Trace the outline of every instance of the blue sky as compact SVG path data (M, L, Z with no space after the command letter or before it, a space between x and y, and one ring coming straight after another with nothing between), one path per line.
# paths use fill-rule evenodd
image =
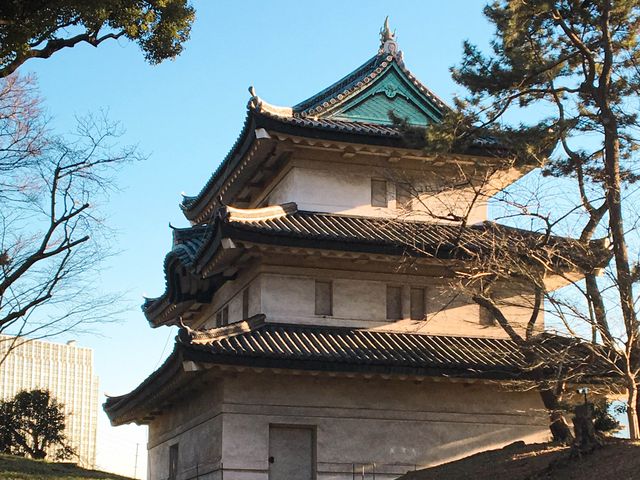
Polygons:
M194 1L197 14L191 37L179 59L156 66L147 65L136 45L120 40L94 48L85 45L61 52L49 59L26 62L19 72L36 74L55 131L72 131L76 116L104 109L127 130L121 143L135 144L150 157L146 161L126 166L119 175L120 191L112 195L108 204L102 206L111 227L118 231L117 247L122 253L108 260L105 271L95 278L100 289L109 292L126 291L123 305L131 305L119 323L100 326L95 334L70 335L59 340L78 339L80 344L94 349L95 367L100 378L100 392L116 395L128 392L155 369L170 351L175 331L167 328L150 329L139 308L143 295L156 296L164 291L163 258L172 245L169 225L187 226L178 206L181 192L196 194L232 146L243 123L251 84L263 99L277 105L293 105L315 93L347 74L376 53L379 43L378 32L387 14L405 56L405 62L415 75L447 102L459 89L450 79L449 68L460 60L464 38L486 47L492 30L481 15L484 0L366 1L225 1ZM102 410L99 414L98 462L100 467L133 476L137 441L143 451L147 432L139 427L110 428ZM137 477L144 476L146 459L142 454L138 461Z

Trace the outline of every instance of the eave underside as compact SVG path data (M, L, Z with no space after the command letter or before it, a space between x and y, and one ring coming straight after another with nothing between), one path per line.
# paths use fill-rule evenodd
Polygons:
M495 253L496 248L509 250L516 254L524 248L525 253L534 249L551 264L568 274L593 270L607 261L609 253L599 242L584 245L575 240L561 237L550 237L488 222L477 225L462 227L458 225L402 221L391 219L298 211L294 203L261 209L249 210L228 208L219 211L215 221L206 228L196 227L201 237L199 250L190 250L190 258L174 255L175 261L166 262L167 288L163 296L146 301L142 309L153 326L174 323L177 316L191 308L198 309L210 300L217 289L234 275L250 250L270 248L288 249L292 253L319 252L326 256L351 255L396 261L404 257L414 258L418 261L439 265L443 268L451 267L464 268L464 262L470 262ZM259 217L269 212L271 216Z
M302 139L307 139L310 144L320 141L326 144L332 143L338 148L343 148L347 151L349 145L389 150L389 157L399 156L398 151L402 151L402 155L409 155L419 158L430 157L424 151L422 145L410 145L400 131L395 127L370 123L354 122L340 120L282 117L266 112L260 112L250 109L241 134L233 148L199 193L193 197L185 197L181 207L188 220L196 224L205 223L210 219L213 211L220 206L219 198L226 204L241 204L246 201L234 197L244 188L265 182L259 178L252 178L262 170L275 173L287 158L286 140L279 140L280 135ZM489 143L468 148L451 154L477 159L486 159L487 163L505 162L510 153L503 148Z
M264 316L258 316L242 323L202 332L181 330L174 351L163 365L130 394L108 399L104 407L114 425L135 421L142 424L177 401L189 391L199 387L197 377L210 369L306 375L339 375L402 379L452 381L489 381L530 382L541 374L529 366L520 348L512 341L505 339L445 336L340 327L326 327L264 323ZM535 349L541 357L563 359L563 365L549 365L543 370L551 379L560 367L566 375L576 368L581 369L580 382L600 383L604 369L591 353L572 340L561 337L542 336Z

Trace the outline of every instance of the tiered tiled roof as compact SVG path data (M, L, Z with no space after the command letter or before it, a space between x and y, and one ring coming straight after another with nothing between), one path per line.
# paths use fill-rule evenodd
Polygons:
M177 229L179 228L173 228L173 248L170 255L179 259L182 264L186 266L191 266L197 253L202 247L205 240L208 227L206 226L194 226L196 227ZM172 257L167 257L168 259Z
M402 137L401 132L394 126L368 122L360 122L327 118L317 118L302 116L280 116L267 110L259 112L265 116L277 120L283 124L287 124L304 128L341 132L357 135L372 136L400 140Z
M201 366L221 368L272 368L278 371L305 371L388 376L527 380L532 379L532 362L525 352L549 359L544 374L580 367L587 378L602 371L590 357L590 351L574 341L543 335L526 348L508 339L431 335L426 333L390 330L391 326L371 329L267 322L263 315L212 330L194 331L179 321L181 314L185 320L210 300L223 283L234 277L239 259L251 248L269 252L317 253L379 260L389 256L409 255L439 264L470 261L503 249L527 254L535 246L542 260L560 263L567 269L598 267L609 254L598 241L585 246L571 239L547 236L486 222L471 226L299 211L294 203L257 209L241 209L224 206L225 200L250 203L251 196L242 191L267 184L262 170L277 172L287 161L286 152L275 153L280 140L314 147L313 140L362 149L376 148L391 158L402 149L409 149L408 158L425 158L427 154L408 144L389 118L389 111L399 114L414 126L440 121L447 106L407 70L393 35L385 22L378 54L336 83L293 107L275 107L261 100L252 88L244 127L233 148L196 197L185 197L181 208L196 227L174 230L174 247L165 260L166 290L159 298L147 299L142 308L152 326L180 323L181 327L173 352L162 366L131 393L106 399L105 409L113 424L145 422L184 395L194 376L205 374ZM461 154L500 157L506 150L489 139L477 143Z
M294 202L285 205L254 209L221 208L213 224L175 231L176 245L165 261L165 271L167 275L167 290L163 296L146 301L143 310L153 325L163 324L167 321L174 321L173 317L157 323L158 307L170 297L176 301L180 299L171 293L171 268L179 262L195 277L205 278L213 274L209 267L221 250L221 239L227 238L237 243L242 243L315 249L330 251L432 258L441 261L475 259L494 254L497 249L509 249L514 252L522 251L526 253L536 250L540 256L564 265L567 270L583 269L588 270L601 266L610 256L600 240L585 245L575 240L561 237L551 237L490 222L467 226L419 221L402 221L391 218L367 217L305 211L298 211Z
M280 172L291 152L275 152L281 140L314 147L313 139L346 148L394 157L402 148L407 157L425 159L426 153L407 145L400 130L393 125L389 111L407 120L410 125L423 127L442 118L447 106L408 70L386 21L378 54L334 84L293 107L275 107L259 99L252 87L246 120L236 144L196 197L185 197L181 208L196 227L173 230L174 247L165 260L166 291L159 297L147 300L142 308L152 326L181 323L174 350L164 364L133 391L123 396L107 398L104 408L113 423L145 422L178 400L195 385L194 375L206 375L207 368L272 368L281 373L292 370L335 374L450 378L524 381L532 379L532 357L546 360L543 374L554 375L561 367L564 373L579 368L587 381L605 371L577 341L542 334L528 347L507 339L434 335L413 331L393 331L393 324L371 329L266 322L264 314L216 329L193 331L181 321L180 315L194 315L234 273L240 258L252 247L272 252L316 253L383 260L393 255L409 255L440 264L463 262L494 254L499 249L530 252L533 246L542 261L557 262L568 270L578 267L593 268L609 255L598 241L586 246L567 238L550 237L487 222L471 226L342 215L298 210L294 203L257 209L241 209L224 206L224 201L252 204L247 189L263 188L267 181L263 171ZM476 143L460 154L500 157L506 150L489 139ZM412 328L423 328L427 322L417 322Z
M206 331L192 331L181 328L173 354L163 366L132 392L124 396L108 398L104 407L113 423L120 424L134 419L135 406L145 402L147 411L160 406L171 389L169 379L176 380L176 365L186 361L213 365L298 370L426 377L527 380L533 378L532 367L537 364L525 358L522 347L507 339L433 335L400 331L316 326L293 324L265 323L264 316L260 315L244 322ZM606 371L592 356L591 351L574 340L556 336L542 335L531 346L531 352L541 359L555 359L546 363L544 371L550 376L560 367L566 374L573 369L579 370L582 380L597 379L599 372ZM148 394L152 389L155 393L153 397Z
M262 128L268 131L288 132L295 135L323 138L374 145L385 145L396 148L407 147L402 134L389 119L389 111L393 111L400 117L405 118L413 125L424 126L428 123L440 121L447 106L406 68L402 53L397 48L393 34L382 43L377 54L355 70L332 85L293 107L277 107L269 104L256 95L254 88L250 89L252 97L248 105L248 114L240 136L230 152L197 196L184 196L181 206L187 218L193 221L209 203L218 201L218 190L253 144L256 130ZM479 154L496 146L484 141L474 153Z
M219 357L231 363L260 359L264 362L286 362L287 368L340 369L345 366L387 367L390 371L394 369L417 369L413 373L427 374L434 373L455 377L488 377L495 378L523 374L528 365L517 345L513 342L505 339L431 335L416 333L360 329L344 327L330 327L289 324L265 323L257 328L240 334L218 337L216 329L208 333L199 333L193 341L183 329L180 339L189 351L187 358L204 361L215 361ZM547 357L552 352L542 344L540 348Z
M532 248L539 246L559 249L555 254L565 254L572 258L580 256L585 262L593 255L593 261L601 261L595 254L603 252L586 249L576 240L560 237L551 237L486 221L479 224L465 226L454 224L404 220L392 218L353 216L348 215L294 210L282 215L264 219L243 218L240 209L227 210L228 214L222 214L222 221L239 232L252 232L272 237L277 244L276 237L309 242L323 242L322 247L340 250L371 251L394 254L407 254L415 256L428 256L441 259L467 259L482 253L492 253L496 247L518 249L526 246Z

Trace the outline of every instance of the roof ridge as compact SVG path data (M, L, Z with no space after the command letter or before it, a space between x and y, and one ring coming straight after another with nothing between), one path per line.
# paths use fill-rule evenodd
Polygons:
M454 334L435 334L423 332L412 331L390 330L377 329L368 327L358 327L334 325L309 324L285 322L273 322L265 321L264 328L285 327L304 328L328 331L351 331L364 332L376 334L394 334L424 336L434 338L458 338L499 341L513 342L508 338Z
M264 326L266 318L265 314L258 314L242 321L223 326L200 330L192 329L185 325L182 325L178 333L178 339L180 343L187 345L206 345L216 341L254 331Z
M220 217L229 221L261 221L268 220L285 216L295 213L298 211L296 202L288 202L283 204L282 204L250 209L246 209L228 206L221 207L217 213Z
M366 219L383 221L387 221L388 223L409 224L431 225L449 227L462 227L459 224L434 221L410 220L404 220L393 217L388 217L365 215L356 215L343 213L306 210L298 210L295 213L327 216L332 217L345 218ZM480 224L474 224L472 225L467 225L467 228L478 226Z
M371 68L379 62L381 58L386 57L386 55L382 55L378 53L366 61L358 67L337 81L315 94L292 107L293 111L299 113L308 109L320 99L326 97L329 93L339 91L337 90L344 91L350 85L356 81L359 77L363 75L366 70Z

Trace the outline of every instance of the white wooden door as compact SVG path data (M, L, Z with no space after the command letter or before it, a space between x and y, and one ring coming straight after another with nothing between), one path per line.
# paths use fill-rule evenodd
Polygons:
M269 480L313 480L315 469L314 461L315 451L315 440L314 429L309 427L286 426L270 425L269 430Z

